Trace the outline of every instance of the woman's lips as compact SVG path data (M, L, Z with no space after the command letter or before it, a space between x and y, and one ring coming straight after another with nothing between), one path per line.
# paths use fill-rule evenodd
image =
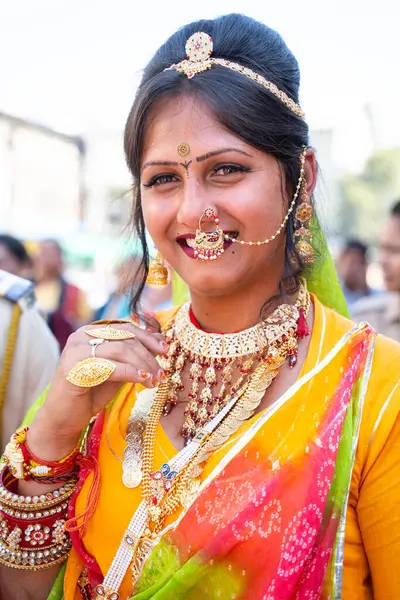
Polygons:
M186 255L193 259L197 259L194 254L194 248L188 245L187 240L194 240L195 236L194 234L185 234L177 236L176 240L179 245ZM230 247L234 242L226 240L224 242L224 250ZM224 235L237 236L237 232L224 231Z

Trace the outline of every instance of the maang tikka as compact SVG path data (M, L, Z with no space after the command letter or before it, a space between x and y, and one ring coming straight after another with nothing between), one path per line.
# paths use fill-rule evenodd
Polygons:
M213 208L207 208L202 214L200 218L194 241L194 257L203 261L212 261L218 259L224 252L224 242L225 238L224 233L219 224L219 220ZM215 226L212 232L202 232L202 221L214 221Z

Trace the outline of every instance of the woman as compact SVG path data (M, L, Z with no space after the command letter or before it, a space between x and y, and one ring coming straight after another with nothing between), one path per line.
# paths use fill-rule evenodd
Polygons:
M364 325L357 327L321 302L344 310L331 264L324 256L323 244L310 201L316 182L316 160L308 144L308 127L298 103L299 73L296 61L278 34L245 16L230 15L211 21L201 21L182 28L163 45L147 67L126 126L124 147L136 185L135 226L143 245L143 268L148 271L145 226L162 256L190 287L191 304L159 316L162 333L125 323L97 323L70 336L58 373L30 428L17 433L6 450L1 499L3 510L1 592L5 597L54 598L163 599L175 598L306 599L314 598L379 599L398 597L400 588L395 562L400 552L400 472L396 451L399 447L399 347ZM160 258L151 278L164 278ZM310 296L303 275L316 293ZM132 300L136 312L140 292Z

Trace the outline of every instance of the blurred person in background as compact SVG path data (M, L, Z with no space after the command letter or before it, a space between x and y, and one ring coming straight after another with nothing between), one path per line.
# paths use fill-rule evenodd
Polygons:
M64 267L62 248L56 240L48 239L40 242L34 260L36 285L35 292L40 308L46 313L49 325L59 343L62 350L70 334L84 324L88 323L92 317L92 311L87 302L84 292L76 286L66 281L63 275Z
M368 247L363 243L355 239L353 240L348 240L345 246L338 257L337 264L338 272L349 309L352 313L352 305L362 298L376 294L378 291L370 287L367 282L368 258Z
M130 308L130 304L132 287L132 274L137 272L141 260L135 256L130 256L118 265L115 271L115 291L111 294L109 299L106 304L97 311L93 319L98 320L123 319L131 316L132 312ZM143 291L141 299L141 307L143 312L152 314L158 311L168 309L173 306L172 295L172 277L169 269L168 285L161 286L153 286L146 284Z
M21 423L27 411L33 403L37 399L54 376L59 357L58 344L35 305L32 282L0 269L0 370L1 374L0 385L0 445L2 450L13 432ZM11 244L23 264L27 261L25 256L18 245ZM10 261L8 267L12 266Z
M390 216L380 235L380 262L382 269L386 293L377 295L362 299L353 306L352 313L353 318L358 321L364 320L371 324L377 331L400 342L400 199L393 206L390 212Z
M109 298L106 303L97 310L93 318L96 320L123 319L129 317L131 313L129 306L130 300L129 290L131 281L130 280L132 269L136 269L138 267L136 258L132 256L126 259L117 265L114 274L115 281L113 287L116 289L111 293Z
M0 269L21 277L29 279L33 278L32 267L32 261L25 247L21 241L14 237L3 233L0 237Z

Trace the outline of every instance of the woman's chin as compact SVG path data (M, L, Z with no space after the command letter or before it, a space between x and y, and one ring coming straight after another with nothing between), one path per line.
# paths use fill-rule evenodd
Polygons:
M195 273L193 271L185 277L182 277L187 284L191 291L197 294L205 296L222 296L234 293L242 283L243 278L238 277L233 274L229 274L224 270L211 268L207 271L202 269Z

